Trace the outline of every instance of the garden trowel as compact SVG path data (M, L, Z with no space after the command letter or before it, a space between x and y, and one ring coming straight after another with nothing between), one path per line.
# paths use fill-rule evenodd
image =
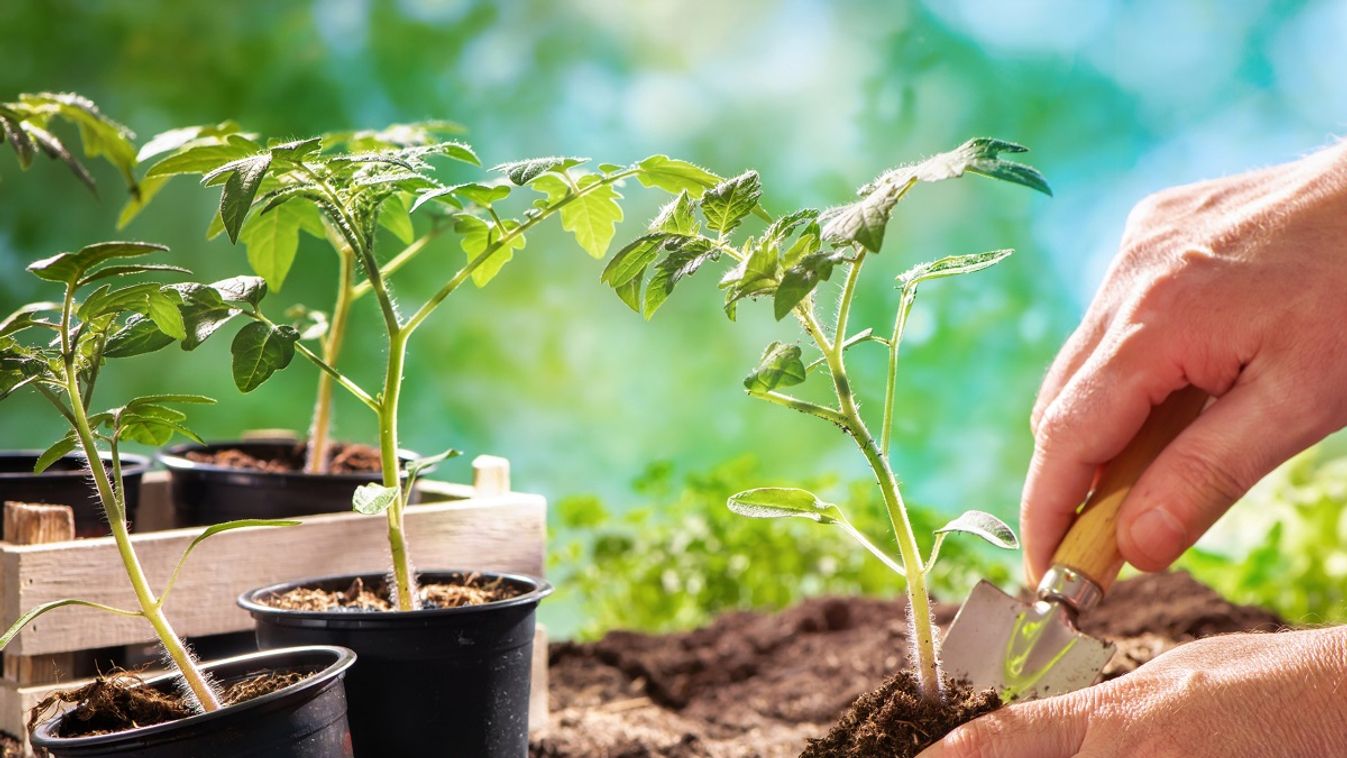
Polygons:
M1036 603L1013 598L985 580L978 583L962 606L945 637L942 648L946 671L955 679L965 679L977 689L995 688L1004 702L1035 699L1073 691L1093 684L1114 653L1114 645L1080 632L1076 626L1077 615L1095 606L1116 578L1123 563L1116 540L1116 522L1120 506L1142 473L1166 446L1197 417L1208 398L1204 392L1192 387L1174 392L1151 413L1141 430L1123 451L1105 466L1094 488L1053 556L1052 565L1038 586Z

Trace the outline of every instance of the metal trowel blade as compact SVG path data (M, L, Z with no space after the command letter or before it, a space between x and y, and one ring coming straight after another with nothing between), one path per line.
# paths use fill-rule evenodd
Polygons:
M942 649L945 671L954 678L967 680L976 689L995 688L1004 702L1042 698L1073 691L1093 684L1113 654L1115 646L1082 633L1076 628L1072 612L1061 603L1045 600L1030 603L1011 597L987 581L981 581L974 588L956 616L944 639Z

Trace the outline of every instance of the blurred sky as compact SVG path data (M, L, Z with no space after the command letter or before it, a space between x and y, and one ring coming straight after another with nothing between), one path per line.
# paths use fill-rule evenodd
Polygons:
M883 254L864 287L852 322L888 329L895 300L890 278L920 259L1011 246L1019 253L994 270L923 288L904 352L895 445L897 469L918 501L954 510L973 506L1012 516L1028 454L1027 414L1038 379L1101 279L1131 204L1162 187L1294 158L1333 138L1347 113L1340 72L1347 70L1347 4L1328 2L820 2L761 0L436 2L432 0L335 0L328 2L145 3L128 0L8 0L0 5L0 99L39 89L81 91L146 138L167 127L232 118L273 137L434 117L460 120L486 163L558 153L624 163L658 151L694 160L728 176L753 166L762 172L770 211L837 203L882 169L988 134L1024 143L1057 192L1051 199L976 178L919 189L897 212ZM778 484L806 472L863 473L863 462L828 426L745 398L739 381L768 341L799 336L754 306L731 325L720 313L713 275L698 276L648 325L597 283L600 268L552 224L488 289L457 293L413 346L403 427L408 447L499 453L514 459L517 485L550 495L600 492L621 503L628 482L651 459L697 468L744 451L757 452ZM120 235L111 228L119 205L116 176L99 171L101 201L93 201L58 167L44 161L22 178L7 150L0 163L0 309L49 295L19 271L34 258L121 235L164 242L203 278L245 273L243 250L202 238L217 195L178 178L169 196ZM195 415L198 432L219 439L249 427L305 427L314 375L302 362L246 398L232 389L223 341L198 354L168 353L122 363L98 389L108 405L134 391L200 391L223 402ZM0 407L0 446L43 447L57 436L60 426L35 402L13 398ZM277 300L325 305L336 267L322 243L305 238L297 270ZM462 257L446 240L396 282L407 303L425 297ZM357 376L374 381L379 329L369 310L346 348ZM619 241L637 235L660 198L630 185ZM883 388L882 352L857 348L854 369L861 387ZM374 428L360 405L340 406L339 435L368 441Z

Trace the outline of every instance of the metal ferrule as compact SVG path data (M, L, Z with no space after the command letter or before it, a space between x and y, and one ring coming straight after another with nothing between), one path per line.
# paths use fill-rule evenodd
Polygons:
M1061 603L1077 613L1090 609L1099 603L1103 596L1102 588L1079 571L1061 564L1053 564L1045 574L1038 588L1038 597L1042 600Z

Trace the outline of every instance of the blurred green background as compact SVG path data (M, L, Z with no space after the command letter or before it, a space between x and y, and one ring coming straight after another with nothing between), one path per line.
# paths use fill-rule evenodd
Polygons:
M894 461L911 497L939 511L983 508L1013 520L1030 443L1026 420L1038 380L1102 277L1130 206L1151 190L1295 157L1327 141L1347 108L1347 95L1332 72L1347 70L1347 5L1331 2L899 2L524 0L503 3L370 0L158 4L120 0L10 0L0 5L0 100L42 89L79 91L145 138L170 127L233 118L264 135L280 137L430 118L459 120L486 163L558 153L622 163L663 151L727 175L757 167L772 212L837 203L882 169L988 134L1024 143L1057 192L1052 199L977 179L922 188L899 207L878 267L895 275L919 259L1012 246L1019 254L990 271L925 287L909 327L900 380ZM724 320L711 276L698 277L648 325L597 283L600 269L552 222L486 290L463 290L421 332L410 356L403 431L407 446L426 451L454 447L509 456L517 487L561 498L593 494L619 515L652 497L631 486L654 463L687 475L751 452L755 484L789 484L816 477L863 479L863 463L846 439L818 422L746 398L739 382L768 340L798 336L759 306L744 308L735 326ZM0 160L0 311L48 295L19 271L32 259L118 235L166 243L202 278L245 273L243 249L202 235L219 196L182 179L121 235L112 229L122 199L116 174L97 164L101 200L92 201L59 165L43 160L23 178L7 153ZM191 355L168 351L127 362L99 383L104 403L133 392L170 391L209 393L222 403L194 413L194 428L208 438L228 438L249 427L305 427L315 375L301 361L250 396L238 396L229 379L224 340ZM60 434L60 425L32 398L12 398L0 410L0 447L43 447ZM325 304L336 264L322 242L302 236L299 263L278 300ZM405 302L421 300L462 260L454 239L442 239L395 283ZM852 321L888 329L896 294L877 270L864 288ZM618 241L635 237L661 198L632 184ZM372 312L360 312L346 354L371 353L364 379L377 372L379 336ZM364 409L340 399L338 436L369 441L374 426ZM862 387L883 387L882 351L854 350L855 377ZM574 601L547 612L562 631L578 628ZM577 538L559 521L558 545ZM466 477L461 460L447 474Z

